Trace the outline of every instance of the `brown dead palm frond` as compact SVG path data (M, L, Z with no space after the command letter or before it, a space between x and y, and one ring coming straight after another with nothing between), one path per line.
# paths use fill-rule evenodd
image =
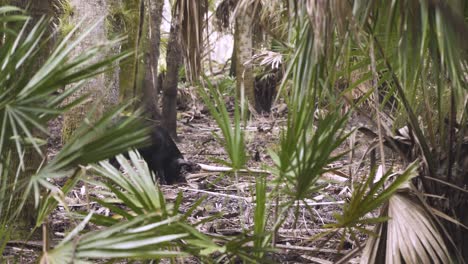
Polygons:
M287 37L288 33L288 26L289 22L287 18L287 7L290 2L283 0L262 0L262 6L261 11L258 16L259 18L259 23L267 34L277 41L286 42Z
M232 22L234 17L238 14L241 14L249 11L253 12L255 18L252 23L252 30L255 38L260 38L255 40L264 44L264 40L270 37L276 41L283 43L287 42L288 28L290 22L288 19L288 9L289 1L283 0L238 0L234 2L234 10L231 9L232 12L230 21ZM227 8L223 6L224 9Z
M237 4L237 0L223 0L217 7L215 13L215 23L218 31L222 31L231 28L231 14L234 10Z
M306 2L305 7L307 11L313 33L314 43L313 41L315 56L321 56L322 54L329 53L332 46L332 38L335 37L344 35L346 29L348 28L349 20L351 16L351 7L348 1L332 0L310 0Z
M371 236L368 241L361 257L361 263L452 263L453 261L451 253L448 249L444 240L445 234L442 234L439 230L443 229L433 213L431 208L421 199L421 195L412 185L408 184L405 188L401 190L391 197L387 205L381 214L389 216L389 222L379 223L375 226L374 231L378 236ZM458 259L459 263L463 263L463 259Z
M179 13L180 21L180 35L181 45L185 54L187 78L191 82L196 82L201 71L201 66L203 35L203 30L205 22L205 17L208 10L208 0L177 0L174 11Z

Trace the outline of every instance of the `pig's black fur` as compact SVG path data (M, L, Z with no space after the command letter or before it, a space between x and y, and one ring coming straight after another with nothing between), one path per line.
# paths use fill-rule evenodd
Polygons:
M190 165L190 163L184 160L183 156L175 143L167 131L156 123L148 121L144 124L150 127L150 143L146 146L138 149L139 152L148 165L149 169L154 172L162 184L172 184L178 182L184 182L185 178L181 174L181 167L184 165ZM114 157L110 161L112 165L118 168L118 163ZM124 155L128 158L128 154Z

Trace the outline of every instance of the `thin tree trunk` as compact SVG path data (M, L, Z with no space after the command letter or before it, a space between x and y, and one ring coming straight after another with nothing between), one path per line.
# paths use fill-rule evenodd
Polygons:
M127 11L126 17L121 19L125 21L124 22L126 31L125 34L127 38L126 42L122 45L122 50L131 50L138 51L137 43L139 24L139 2L135 0L122 0L123 2L122 6L116 6L116 9L121 9ZM121 67L119 82L120 100L126 100L135 98L134 89L135 78L139 78L135 74L135 68L138 62L138 54L135 53L130 60L120 61L120 69Z
M51 0L38 0L40 1L34 0L10 0L9 3L17 6L23 8L23 9L28 8L29 14L30 15L35 19L37 19L44 15L52 15L53 2L55 1ZM8 3L8 0L4 2Z
M252 17L251 10L245 10L244 12L240 12L236 18L235 28L236 54L236 75L237 81L236 86L239 97L245 96L249 102L250 105L255 106L254 78L251 64L246 64L252 57L252 46L253 42L252 37L252 30L251 28L253 19Z
M177 95L178 75L182 60L182 52L179 40L179 19L177 15L172 16L170 35L168 44L166 60L167 66L167 72L163 87L163 124L166 129L174 139L177 139L177 133L176 129L177 125L176 121L177 117L177 113L176 109L177 103Z
M234 77L236 77L236 68L237 58L236 54L237 48L237 43L236 38L234 38L233 53L232 51L231 60L231 64L229 74L229 76Z
M15 231L9 239L14 240L25 239L30 235L31 229L35 226L36 222L37 211L35 207L34 198L31 194L26 201L15 222ZM34 1L14 0L5 3L17 6L21 8L29 8L28 12L32 17L32 23L29 24L29 29L31 29L41 16L53 16L53 0ZM42 156L32 147L25 147L23 155L24 165L24 170L21 171L18 177L18 182L28 182L31 176L35 174L40 165L46 158L46 156ZM19 153L17 153L16 148L12 147L12 153L9 173L11 181L8 184L14 185L14 176L17 172L16 169L20 166ZM35 69L37 70L44 62L50 50L45 48L45 52L39 56ZM16 195L12 208L15 208L21 204L22 195ZM43 138L45 136L40 131L33 129L33 135L39 138ZM40 236L39 230L35 230L38 231L33 234L33 239ZM45 154L47 145L41 146L41 151ZM52 45L53 41L49 41L48 45L49 49ZM16 190L19 194L23 193L17 189Z
M120 98L120 73L121 71L120 62L114 62L114 70L105 73L105 82L108 86L107 94L104 99L105 99L104 111L106 111L113 106L118 105ZM119 36L122 34L122 22L116 21L115 17L108 17L106 20L107 27L105 30L108 40ZM108 0L107 5L108 9L110 9L123 6L122 0ZM122 50L122 45L118 45L110 49L109 53L114 54L119 54Z
M159 110L158 103L158 85L157 77L158 67L160 40L161 33L160 29L162 18L162 14L164 2L163 0L158 0L156 1L146 1L148 10L149 8L148 30L147 39L148 39L145 51L145 73L144 84L142 92L143 96L143 101L148 117L154 120L159 120L161 117Z

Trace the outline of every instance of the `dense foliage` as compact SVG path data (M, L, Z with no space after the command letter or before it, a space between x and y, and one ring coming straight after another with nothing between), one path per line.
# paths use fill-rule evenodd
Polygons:
M44 223L59 203L66 207L65 197L76 185L83 184L103 190L103 195L92 200L110 212L109 216L89 212L69 215L81 222L51 249L45 246L42 263L87 262L94 259L171 259L192 257L202 262L270 262L277 246L275 237L287 219L298 217L299 210L314 211L308 204L313 193L323 192L322 176L335 170L327 166L348 154L340 146L359 131L370 137L369 153L377 152L378 158L361 177L351 174L345 183L351 190L349 198L334 216L335 223L322 226L321 232L306 239L322 241L338 239L340 251L348 240L357 248L341 258L340 264L359 254L361 263L465 263L468 259L468 200L466 186L468 182L468 62L466 44L468 33L468 5L462 1L336 1L226 0L220 2L216 14L225 28L243 29L242 35L236 35L235 54L254 54L255 34L268 36L261 40L268 51L262 50L260 66L275 69L282 68L277 98L286 102L288 112L278 145L268 150L273 165L265 171L250 171L247 165L245 132L248 115L255 116L248 80L238 75L235 81L244 83L231 90L234 100L233 114L229 112L224 99L225 83L232 85L233 78L227 77L217 85L208 77L194 76L203 69L201 43L204 12L210 10L210 1L179 1L175 6L180 9L184 54L190 65L190 81L200 80L197 92L221 130L220 134L213 134L227 153L228 161L216 160L231 167L240 196L239 172L255 173L255 211L249 227L242 218L240 234L215 236L201 232L198 227L218 216L209 217L194 223L187 220L204 199L198 200L183 213L180 205L183 198L181 192L174 203L167 203L154 175L141 163L137 152L130 152L130 162L121 155L117 158L125 173L102 161L146 142L148 132L135 117L115 126L112 120L135 105L125 102L96 119L93 110L57 155L51 160L45 159L44 148L48 133L47 122L91 98L86 95L75 97L85 83L97 75L110 70L127 57L140 55L126 51L106 57L99 56L120 43L122 39L99 44L75 56L70 56L79 44L89 39L93 27L78 35L79 25L73 27L54 47L50 48L50 21L46 19L33 20L17 7L0 6L0 253L4 250L19 226L21 214L27 211L34 212L33 232ZM370 125L350 129L348 121L357 115L364 116ZM399 156L400 169L387 161L388 149ZM62 188L51 184L50 178L67 179ZM198 11L189 19L183 17L188 5ZM36 166L25 158L30 152L40 158ZM240 24L250 20L258 32ZM259 69L245 64L244 72ZM367 242L362 245L362 234L367 235ZM92 224L93 232L86 229Z

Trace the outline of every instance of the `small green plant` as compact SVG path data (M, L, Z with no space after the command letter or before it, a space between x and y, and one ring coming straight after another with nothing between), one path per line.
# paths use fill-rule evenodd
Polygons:
M181 80L186 80L186 72L185 67L180 67L179 70L178 75L178 79ZM165 45L167 48L167 41L166 39L166 45Z
M235 78L230 76L225 76L227 77L222 78L218 81L217 88L220 94L224 96L235 96L236 79Z
M73 18L74 13L74 9L70 1L68 0L56 0L58 1L54 4L57 14L59 14L57 19L58 21L58 26L60 34L63 37L69 34L75 27L75 26L71 21L72 16Z
M267 178L263 175L259 175L254 179L256 180L255 197L254 227L254 253L257 258L261 259L264 255L265 249L268 249L268 244L272 237L270 232L266 229L268 217L267 186Z
M222 96L218 90L212 84L206 77L205 79L206 86L212 97L207 93L203 87L199 87L198 91L206 105L208 106L211 114L220 128L223 138L219 137L216 133L213 133L214 137L218 139L222 144L229 157L230 163L222 160L216 160L219 162L228 166L232 167L233 171L239 170L243 168L247 159L245 148L244 133L241 127L241 116L238 102L235 97L234 118L231 125L231 120Z
M206 105L208 106L211 114L220 128L223 138L214 132L213 135L223 146L229 157L230 161L226 161L219 159L213 159L216 161L231 167L235 177L236 182L239 183L238 172L240 169L244 168L247 160L247 157L245 147L245 139L244 132L241 127L241 120L240 107L238 103L237 97L235 97L234 112L234 118L231 126L231 119L227 110L223 97L207 78L205 78L205 82L212 97L210 97L203 87L199 87L198 91ZM245 229L244 221L241 217L241 226ZM239 206L242 216L242 206L240 203ZM238 189L239 196L242 192ZM236 184L237 187L240 184Z
M378 172L374 169L363 183L356 184L350 200L343 207L343 211L341 214L335 213L336 223L325 225L326 228L329 228L331 233L337 232L338 230L343 229L343 237L349 231L352 238L356 238L357 232L370 233L365 227L368 225L387 221L389 217L370 217L369 214L385 205L394 194L406 183L412 178L417 175L417 163L412 163L405 171L400 174L393 174L391 170L388 171L376 181L376 179ZM389 179L391 176L395 176L395 180L389 183Z

